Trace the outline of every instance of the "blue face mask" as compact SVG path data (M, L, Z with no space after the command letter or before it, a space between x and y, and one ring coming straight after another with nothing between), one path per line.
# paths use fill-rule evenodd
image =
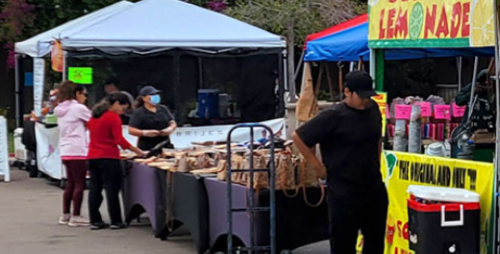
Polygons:
M160 95L151 95L150 100L152 104L159 104L161 102L161 98Z

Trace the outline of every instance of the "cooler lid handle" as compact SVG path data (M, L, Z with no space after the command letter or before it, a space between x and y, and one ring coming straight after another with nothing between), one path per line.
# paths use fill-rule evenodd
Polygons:
M464 211L462 203L460 206L460 219L455 221L446 221L446 211L445 207L447 206L443 205L441 207L441 227L448 227L463 226L464 224Z

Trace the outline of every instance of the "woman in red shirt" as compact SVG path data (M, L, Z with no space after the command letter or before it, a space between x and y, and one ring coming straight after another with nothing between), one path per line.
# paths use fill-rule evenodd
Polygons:
M118 146L125 150L127 149L133 151L139 156L145 155L141 150L130 144L122 135L122 123L120 117L130 106L130 102L127 96L122 93L118 92L106 96L104 100L93 107L92 116L88 124L88 128L90 132L90 139L88 156L90 173L89 210L91 229L96 230L108 227L103 221L99 210L103 200L102 192L103 186L106 192L107 202L111 224L111 229L121 229L126 227L122 220L120 203L119 198L119 192L121 188L122 176L122 164L120 158L120 153Z

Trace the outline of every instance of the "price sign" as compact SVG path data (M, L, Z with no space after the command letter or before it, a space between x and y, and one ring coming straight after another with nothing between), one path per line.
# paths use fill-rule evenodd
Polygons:
M448 105L434 105L434 115L435 119L444 120L450 120L451 118L450 106Z
M397 120L410 120L411 116L411 105L395 105L395 116Z
M453 103L452 106L453 112L453 116L459 118L464 116L466 108L466 106L462 106L462 107L459 106L455 103Z
M418 103L421 107L421 117L430 117L432 114L431 104L428 102L420 102L422 103Z

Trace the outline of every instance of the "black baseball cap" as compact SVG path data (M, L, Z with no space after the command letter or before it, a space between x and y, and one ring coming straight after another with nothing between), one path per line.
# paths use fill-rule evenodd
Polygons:
M117 88L120 84L120 81L116 78L111 78L107 79L104 83L104 86L114 84Z
M346 77L346 82L345 87L350 88L348 89L352 92L356 92L360 97L365 98L369 98L373 96L378 95L377 94L373 88L373 81L371 77L367 72L363 71L353 71L349 73L348 73Z
M156 89L155 87L151 86L145 86L140 90L139 95L142 96L153 95L161 93L161 91Z

